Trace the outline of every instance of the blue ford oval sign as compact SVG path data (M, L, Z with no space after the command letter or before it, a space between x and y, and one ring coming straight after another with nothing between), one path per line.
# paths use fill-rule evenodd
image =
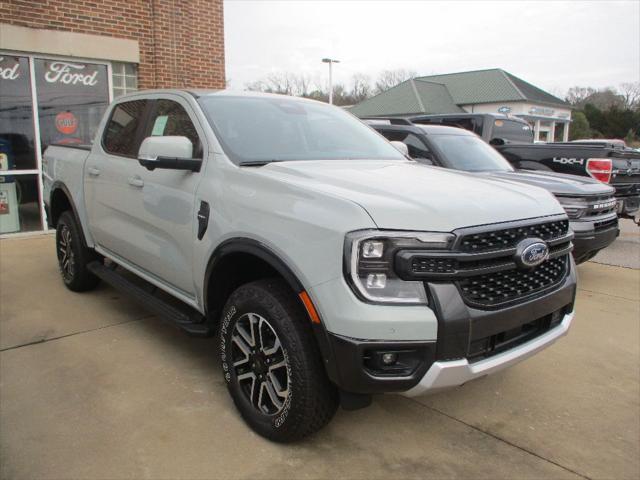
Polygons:
M539 265L549 258L549 249L547 245L544 241L537 239L527 239L518 244L515 256L515 260L521 267L530 268Z

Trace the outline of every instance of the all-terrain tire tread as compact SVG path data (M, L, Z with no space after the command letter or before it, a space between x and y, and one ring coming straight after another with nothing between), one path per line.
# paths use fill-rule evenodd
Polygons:
M93 250L87 247L81 234L72 212L67 210L61 214L58 223L58 228L56 234L56 250L58 239L60 225L65 225L69 228L72 238L72 247L74 251L76 269L73 278L70 282L64 281L65 285L71 290L77 292L82 292L94 289L101 280L89 271L87 267L89 263L98 259L99 255Z
M322 358L312 332L309 318L301 303L296 297L289 286L280 279L275 278L255 281L238 288L230 297L225 310L231 305L240 304L247 299L259 300L269 311L279 311L287 321L277 322L289 345L289 358L291 369L299 373L298 377L304 382L303 388L297 390L296 404L305 408L292 408L282 429L258 432L272 440L280 442L289 442L299 440L316 432L326 425L333 418L338 406L338 397L336 388L329 380L324 369ZM245 420L249 420L238 402L233 398Z

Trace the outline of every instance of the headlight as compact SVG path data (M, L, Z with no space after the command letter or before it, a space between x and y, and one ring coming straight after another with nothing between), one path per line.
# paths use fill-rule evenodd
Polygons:
M416 232L402 232L371 230L365 230L348 233L345 240L345 273L350 284L356 294L362 299L368 302L375 303L422 305L427 304L427 298L423 282L419 281L406 281L401 279L395 274L394 261L397 252L401 250L447 250L453 242L454 235L446 233Z
M555 196L559 202L563 207L567 215L571 219L577 219L582 217L586 211L588 207L584 200L578 198L570 197Z

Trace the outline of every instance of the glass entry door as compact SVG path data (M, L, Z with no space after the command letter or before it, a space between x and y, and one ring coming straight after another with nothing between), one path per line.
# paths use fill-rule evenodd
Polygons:
M32 92L29 58L21 56L0 55L0 234L42 230L42 210L40 204L40 187Z
M87 145L92 142L101 118L110 101L109 66L105 64L59 59L40 58L36 55L15 55L0 53L0 235L21 232L46 230L42 197L42 153L50 144Z

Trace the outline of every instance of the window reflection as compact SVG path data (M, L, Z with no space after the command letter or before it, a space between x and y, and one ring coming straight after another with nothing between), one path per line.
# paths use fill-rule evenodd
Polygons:
M34 143L34 127L28 58L0 54L0 171L9 170L25 170L37 168Z
M88 145L93 141L97 128L109 101L106 65L100 65L69 61L34 59L41 143L43 151L51 143Z
M39 197L39 187L38 176L34 174L22 175L8 175L0 174L0 234L42 230L41 215Z

